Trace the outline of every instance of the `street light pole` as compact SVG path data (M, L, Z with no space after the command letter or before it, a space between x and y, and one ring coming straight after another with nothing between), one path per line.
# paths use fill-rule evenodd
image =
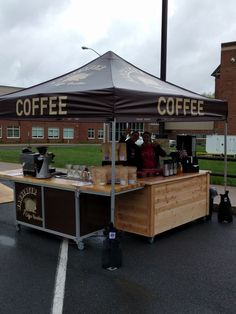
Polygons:
M97 51L92 48L86 47L87 46L82 46L81 49L86 50L91 50L99 56L101 56Z

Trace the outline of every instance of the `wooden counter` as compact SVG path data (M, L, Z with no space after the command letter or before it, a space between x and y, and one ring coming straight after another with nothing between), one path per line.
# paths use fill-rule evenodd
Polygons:
M187 173L179 175L167 177L152 177L138 180L145 185L144 189L126 194L120 195L116 197L116 209L115 224L117 228L121 230L146 236L151 238L160 233L209 214L209 185L210 175L208 171L201 171L198 173Z
M16 223L26 225L74 239L79 244L84 237L104 228L110 222L110 207L111 185L95 186L90 183L53 177L48 179L40 179L24 176L21 170L0 171L0 178L13 181L15 186L14 190L16 213ZM208 171L201 171L197 173L189 173L167 177L159 176L139 179L137 184L124 186L115 185L115 225L117 229L146 236L152 239L157 234L207 215L209 211L209 185L210 175Z

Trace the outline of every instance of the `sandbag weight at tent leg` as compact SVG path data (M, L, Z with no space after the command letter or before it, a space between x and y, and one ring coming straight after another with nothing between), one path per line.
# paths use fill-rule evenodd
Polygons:
M122 252L120 244L120 238L121 234L114 226L112 222L111 222L108 227L104 229L104 234L106 237L104 241L103 240L102 259L102 268L109 270L114 270L122 266L122 261L123 257L122 256Z

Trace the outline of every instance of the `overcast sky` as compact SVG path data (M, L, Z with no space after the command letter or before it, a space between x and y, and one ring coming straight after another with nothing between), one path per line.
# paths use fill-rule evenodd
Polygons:
M143 70L160 77L161 27L161 12L162 0L122 0L116 1L110 0L0 0L0 85L27 87L40 83L80 67L98 57L93 51L82 50L81 46L91 47L101 54L110 50ZM220 57L221 43L236 41L236 0L168 0L167 81L198 93L214 93L214 78L210 75L220 63Z

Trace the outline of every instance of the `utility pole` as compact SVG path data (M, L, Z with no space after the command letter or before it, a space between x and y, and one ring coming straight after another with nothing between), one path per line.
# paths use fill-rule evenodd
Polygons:
M168 8L168 0L162 0L162 20L161 39L161 59L160 76L161 80L166 81L166 73L167 53L167 36ZM165 136L165 122L160 122L159 125L159 136L162 138L166 137Z
M168 13L168 0L162 0L162 16L161 43L161 63L160 76L161 80L166 81L166 72L167 54L167 31Z

